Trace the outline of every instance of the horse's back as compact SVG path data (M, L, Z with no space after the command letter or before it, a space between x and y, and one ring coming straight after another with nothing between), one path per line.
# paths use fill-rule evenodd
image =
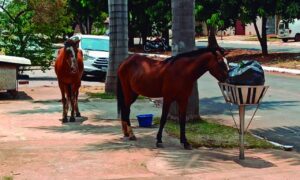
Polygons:
M162 86L164 74L166 68L163 62L151 59L145 56L137 55L139 54L134 54L123 61L118 70L118 75L123 85L135 92L142 95L150 97L161 97L162 90Z

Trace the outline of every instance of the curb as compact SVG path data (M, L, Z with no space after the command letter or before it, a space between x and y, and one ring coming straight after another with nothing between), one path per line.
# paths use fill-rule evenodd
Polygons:
M249 45L253 44L260 45L259 41L251 41L235 40L218 40L218 42L225 43L225 44L230 43L245 44L249 44ZM286 46L295 46L300 47L300 43L298 42L294 42L288 43L290 42L284 43L279 42L281 41L276 42L272 42L268 41L267 43L268 47L269 45ZM202 40L197 40L195 41L199 43L203 42L207 42L208 41L204 39Z
M255 134L252 133L250 134L259 139L265 140L275 146L285 151L292 151L294 147L295 146L289 145L285 145L275 142L269 140Z
M286 73L296 75L300 75L300 70L295 69L291 69L281 68L276 67L262 66L262 67L265 71L272 72Z

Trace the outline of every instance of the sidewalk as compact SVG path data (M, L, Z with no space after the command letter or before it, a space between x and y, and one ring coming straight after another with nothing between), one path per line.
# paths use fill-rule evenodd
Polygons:
M116 102L112 100L90 100L81 95L79 104L83 118L76 118L76 123L61 124L61 107L59 100L59 89L53 86L36 88L20 88L22 99L12 100L4 96L0 96L0 177L9 176L15 179L124 179L297 179L300 175L300 154L295 152L289 152L278 150L245 150L246 160L242 161L238 159L238 149L215 149L201 148L190 151L183 150L177 139L164 135L165 149L155 149L155 138L158 128L138 128L135 120L132 120L138 141L123 141L119 120L116 120ZM144 112L153 112L159 115L161 110L148 101L142 100L134 104L132 109L133 115Z

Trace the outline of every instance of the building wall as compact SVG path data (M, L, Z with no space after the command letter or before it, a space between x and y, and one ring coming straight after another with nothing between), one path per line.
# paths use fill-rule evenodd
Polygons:
M279 22L277 17L270 17L272 18L268 18L267 24L268 28L267 30L267 34L275 34L277 33L277 29L278 23ZM251 24L247 24L245 28L245 35L256 35L256 31L255 30L254 25L252 22ZM231 35L235 35L235 28L233 27L231 27L222 32L223 33L222 35L226 35L224 36ZM260 33L261 35L262 21L262 20L259 16L257 19L257 26ZM205 23L202 23L203 31L203 35L207 35L207 28ZM217 33L217 35L221 35L221 30Z
M249 24L247 24L245 30L245 35L256 35L256 33L255 28L253 23ZM262 22L262 19L258 17L256 22L258 29L261 35Z

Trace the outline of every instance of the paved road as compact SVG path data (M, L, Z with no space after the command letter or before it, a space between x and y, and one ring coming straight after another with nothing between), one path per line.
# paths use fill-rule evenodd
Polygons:
M279 42L275 42L269 43L268 48L269 52L284 52L299 53L300 51L300 42L291 42L293 41L285 43ZM257 42L247 42L241 41L237 42L233 41L218 41L219 45L224 48L231 49L235 49L237 48L255 50L261 50L261 47L259 43ZM197 41L196 44L197 47L201 47L202 48L207 47L207 41Z
M281 75L276 75L266 74L266 85L270 85L270 89L267 92L259 109L256 117L253 121L250 127L251 131L256 134L265 137L270 140L288 145L295 145L296 150L300 152L300 95L299 91L300 87L300 77L288 77ZM233 122L230 111L230 105L224 103L224 100L217 84L217 81L211 76L206 74L198 81L200 101L200 110L201 114L210 117L224 119L228 122L234 123ZM249 120L255 108L253 107L248 107L246 115L246 120ZM236 119L238 119L238 114L235 114ZM237 111L237 106L233 108Z

